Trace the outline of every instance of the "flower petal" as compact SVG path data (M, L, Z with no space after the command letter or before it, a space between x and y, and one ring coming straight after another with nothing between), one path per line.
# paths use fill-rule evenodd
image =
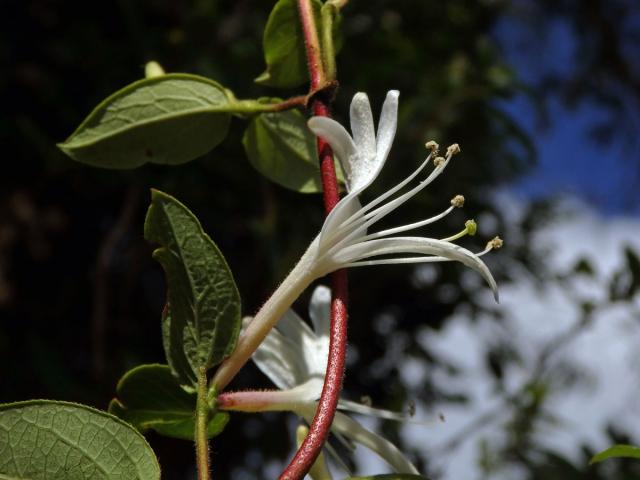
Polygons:
M396 131L397 117L397 107L398 91L390 91L387 95L381 114L377 142L369 101L365 93L357 93L352 100L351 109L351 125L354 141L358 154L350 159L351 179L350 191L360 193L372 183L377 177L385 163Z
M359 162L365 159L372 161L376 155L376 136L373 118L369 100L365 92L357 92L353 98L350 107L350 116L351 128L353 140L358 150ZM359 165L352 165L352 171L358 175Z
M377 154L376 159L376 163L382 168L390 151L397 127L397 116L399 91L395 90L391 90L387 94L385 101L383 105L378 126L376 150Z
M280 389L290 389L308 380L309 376L309 370L305 360L304 352L301 344L295 342L281 334L276 328L271 331L253 354L252 359L258 368Z
M329 342L330 326L331 290L327 287L323 285L318 285L313 292L309 306L309 314L313 324L315 333L318 338L324 338L328 345Z
M383 437L370 431L362 426L357 422L346 415L336 411L332 426L332 429L357 442L365 446L375 452L388 463L398 473L403 473L420 474L416 468L395 445Z
M492 289L496 301L498 301L498 294L497 285L487 266L478 256L466 249L450 242L435 239L420 237L396 237L392 238L370 240L344 248L334 256L334 260L344 266L371 257L383 255L405 254L409 253L418 254L440 256L454 261L458 261L480 273Z
M339 399L338 409L355 413L396 421L408 421L410 420L407 415L400 413L372 407L348 400Z
M346 177L347 188L350 192L353 189L352 182L353 173L351 168L352 164L352 158L357 156L358 151L355 143L347 131L341 124L334 120L326 117L313 117L306 122L311 131L316 135L323 138L330 144L332 149L339 160L343 171Z
M328 327L326 335L318 335L297 315L291 309L282 318L276 328L295 344L300 346L302 354L302 363L305 369L308 378L317 378L324 379L328 360L329 340Z
M329 244L334 244L345 236L351 233L353 229L346 228L344 226L353 225L357 216L354 217L362 208L356 192L343 197L327 216L324 223L319 236L319 249L323 251L327 249ZM366 233L366 228L360 228L363 237ZM347 225L348 218L350 220Z

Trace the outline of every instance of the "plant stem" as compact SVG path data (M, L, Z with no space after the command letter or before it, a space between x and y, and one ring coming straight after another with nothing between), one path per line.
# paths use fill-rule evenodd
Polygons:
M229 110L231 113L238 114L254 114L261 113L278 112L306 106L307 100L307 96L295 96L276 103L265 103L254 100L236 100L230 105Z
M334 4L328 2L323 5L321 9L322 46L321 54L325 70L325 75L328 80L332 80L336 78L336 71L335 52L333 40L333 20L338 10Z
M346 270L338 270L331 275L332 292L331 321L329 355L326 374L319 404L307 435L289 464L280 476L280 480L300 480L310 470L319 454L331 428L341 390L344 372L347 342L347 306L348 286ZM300 18L305 41L305 46L310 77L310 91L315 92L329 81L335 81L335 60L329 60L328 72L333 76L327 78L323 62L323 58L319 42L310 0L298 0ZM327 142L319 137L317 143L319 155L325 213L329 213L339 201L339 192L332 151ZM323 97L317 97L312 104L313 113L317 116L330 116L329 104ZM332 19L328 24L330 36L332 28ZM331 55L334 55L331 38L330 45Z
M198 377L198 384L196 410L195 438L197 462L198 480L210 480L209 454L208 441L208 426L210 414L210 409L207 400L207 393L208 389L207 380L206 369L201 366Z
M298 8L304 39L308 70L310 75L311 91L313 92L322 86L326 81L324 66L322 62L321 49L315 22L311 0L298 0Z

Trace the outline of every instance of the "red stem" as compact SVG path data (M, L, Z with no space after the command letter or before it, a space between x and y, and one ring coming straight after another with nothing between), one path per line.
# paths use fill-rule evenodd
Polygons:
M300 480L309 471L321 451L322 447L328 436L338 403L344 374L347 343L347 316L348 285L346 270L338 270L331 275L332 295L330 341L327 368L321 397L307 436L289 464L280 476L280 480ZM298 0L299 11L305 42L312 93L323 86L326 81L310 0ZM340 199L337 179L332 152L328 142L318 137L317 144L319 156L324 206L327 214L333 209ZM312 105L314 115L330 117L329 103L321 98L316 98Z

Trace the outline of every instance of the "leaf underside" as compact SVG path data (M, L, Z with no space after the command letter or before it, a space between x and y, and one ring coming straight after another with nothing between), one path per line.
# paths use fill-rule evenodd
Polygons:
M201 368L208 369L219 363L234 350L241 324L240 309L240 297L231 272L223 256L211 238L205 233L196 217L179 201L167 194L156 190L152 190L152 201L145 220L145 239L162 246L154 251L154 257L164 268L168 286L167 303L163 313L162 330L166 357L173 373L183 387L192 391L197 384L198 373Z
M128 424L113 415L82 405L56 401L34 400L0 405L0 478L15 480L101 480L106 479L159 480L160 468L153 452L141 434Z
M195 393L187 393L180 385L167 365L152 364L139 366L127 372L120 380L117 387L117 397L112 400L109 406L109 412L128 422L142 432L153 430L164 436L187 440L194 440L196 397ZM225 412L217 412L210 421L208 427L209 439L222 432L230 416Z
M305 117L298 111L292 110L283 112L262 114L252 118L243 136L243 145L250 162L258 171L271 180L287 188L304 193L318 192L322 189L316 144L316 138L307 127Z
M59 146L64 152L77 161L99 167L115 169L130 169L149 163L176 165L192 160L208 152L226 137L230 119L229 93L221 86L208 78L185 74L168 74L135 82L113 94L96 107L71 136Z

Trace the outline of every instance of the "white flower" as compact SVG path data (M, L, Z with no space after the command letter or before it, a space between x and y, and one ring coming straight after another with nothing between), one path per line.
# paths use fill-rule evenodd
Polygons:
M445 157L435 157L438 145L431 141L427 145L432 151L425 161L406 179L365 206L361 206L358 197L378 176L387 158L395 135L397 122L398 91L389 91L382 108L377 135L375 130L369 101L365 93L357 93L353 98L350 109L352 136L337 121L324 117L314 117L307 122L311 130L328 141L340 161L347 180L348 193L327 216L319 236L314 240L315 260L313 267L320 276L340 268L379 264L435 262L454 260L462 263L479 272L489 284L497 300L497 286L489 270L478 257L491 249L495 244L488 245L486 250L477 255L451 242L459 236L443 240L414 236L392 236L399 233L425 226L442 218L460 204L460 197L456 197L445 211L433 217L409 224L373 233L366 233L369 228L423 189L442 173L455 153L461 151L456 143L449 147ZM404 193L390 199L415 179L433 157L435 167L426 178ZM383 255L391 258L378 259Z
M323 117L315 117L309 120L310 129L328 141L339 159L347 178L348 193L335 207L327 217L319 234L312 242L298 263L256 315L239 340L234 352L219 368L213 380L219 391L223 389L247 361L279 320L287 317L287 310L304 290L316 279L341 268L380 264L458 261L480 273L488 283L498 300L497 286L489 270L479 257L502 243L497 238L488 243L484 251L476 255L452 242L465 234L475 233L475 223L468 220L463 231L446 239L437 239L415 236L395 236L396 234L421 227L437 221L465 202L462 196L456 196L449 207L439 214L417 222L373 233L367 233L370 227L422 190L443 172L454 154L460 150L457 144L450 145L444 157L437 157L437 144L433 142L426 143L431 153L418 169L403 181L363 207L357 196L372 183L380 172L387 158L396 132L398 97L398 91L390 91L384 103L376 136L371 110L367 96L363 93L356 94L351 104L351 126L353 137L336 121ZM432 158L435 166L429 175L412 188L392 198L418 176Z
M321 392L328 359L331 291L322 285L315 289L310 302L309 312L313 325L313 330L290 309L253 355L252 359L261 371L267 375L280 390L276 391L238 392L223 393L218 398L218 407L222 409L253 412L262 411L293 411L310 423L314 415ZM336 412L331 429L338 438L344 438L368 447L389 463L397 473L418 473L415 467L391 442L365 428L344 413ZM397 420L406 419L403 415L340 399L338 409Z

